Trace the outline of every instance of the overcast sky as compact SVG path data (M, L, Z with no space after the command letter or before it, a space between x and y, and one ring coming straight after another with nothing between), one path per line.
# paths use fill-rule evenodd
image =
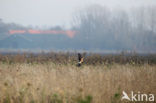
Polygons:
M68 28L70 27L71 17L72 19L72 13L77 10L85 7L95 3L97 4L104 5L111 8L117 7L130 8L136 6L140 6L142 5L147 6L156 5L156 0L0 0L0 17L4 22L8 22L6 23L12 22L24 25L25 26L29 26L29 25L42 27L59 25L64 26Z

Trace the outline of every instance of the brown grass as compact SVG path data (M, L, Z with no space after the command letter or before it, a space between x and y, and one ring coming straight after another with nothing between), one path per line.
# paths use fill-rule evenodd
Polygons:
M103 64L94 66L92 65L85 65L79 68L74 65L70 64L57 64L50 62L44 64L36 63L31 64L25 63L16 63L10 64L4 63L0 63L0 103L117 103L124 102L120 100L122 95L123 90L129 93L133 91L137 93L139 91L142 93L149 93L156 94L156 65L143 64L138 66L139 65L133 65L127 64L123 65L119 64L113 64L107 65Z

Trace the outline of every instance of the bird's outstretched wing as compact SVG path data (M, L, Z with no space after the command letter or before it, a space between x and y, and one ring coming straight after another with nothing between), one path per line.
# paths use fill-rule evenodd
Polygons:
M78 59L80 63L82 57L80 53L78 53Z

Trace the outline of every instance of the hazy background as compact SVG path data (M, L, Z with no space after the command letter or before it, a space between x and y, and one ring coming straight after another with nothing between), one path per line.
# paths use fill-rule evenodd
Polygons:
M156 14L156 0L93 0L0 0L0 49L32 49L55 50L73 50L106 51L133 51L152 52L156 52Z
M42 26L42 27L59 25L64 26L68 28L72 26L70 24L71 22L72 16L74 11L76 11L85 7L94 4L98 4L111 8L123 8L123 9L127 8L131 9L134 7L143 6L147 6L156 5L156 1L154 0L0 0L0 16L3 21L9 23L9 22L13 22L24 25L25 26L31 26L29 25L36 26Z

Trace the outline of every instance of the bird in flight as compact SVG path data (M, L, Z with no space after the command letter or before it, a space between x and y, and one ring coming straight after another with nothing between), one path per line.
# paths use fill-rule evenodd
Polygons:
M80 53L78 53L78 62L77 66L80 67L83 62L83 58L84 59Z

